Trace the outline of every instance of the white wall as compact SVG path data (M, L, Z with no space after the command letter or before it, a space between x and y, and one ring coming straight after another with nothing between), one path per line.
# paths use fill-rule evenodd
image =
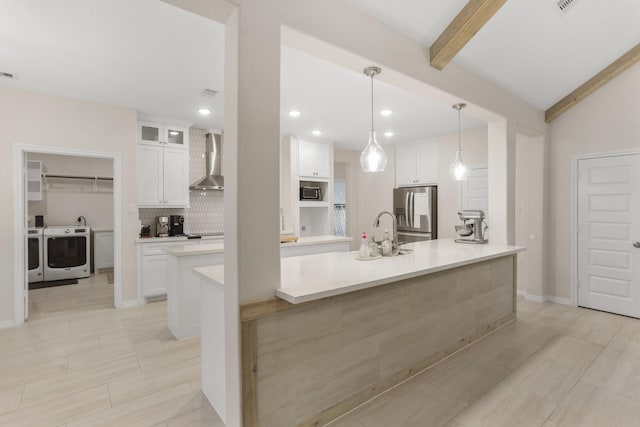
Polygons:
M34 215L44 215L45 225L51 226L60 225L76 225L76 219L81 215L85 217L89 226L94 230L113 230L113 187L111 182L100 181L99 185L103 188L111 191L99 192L91 191L92 182L88 181L50 179L49 182L52 189L48 192L46 182L42 201L29 201L28 206L28 214L31 224L36 224L33 220ZM27 159L41 161L43 165L43 172L51 174L61 174L81 176L90 176L113 177L113 161L109 159L91 158L35 153L30 153Z
M122 160L122 210L121 214L123 236L122 259L122 297L124 301L136 299L136 261L134 240L137 233L137 212L128 213L129 204L136 205L136 186L126 184L136 182L136 112L130 109L103 105L7 88L0 88L0 116L3 130L0 148L0 201L0 216L6 224L14 224L14 201L16 197L13 186L15 167L12 163L14 143L120 153ZM0 283L0 321L13 319L14 285L14 247L12 227L4 227L0 235L0 270L3 274L3 279Z
M571 298L570 278L571 208L571 157L577 154L604 152L640 148L640 121L638 117L638 104L640 97L640 64L636 64L551 123L550 132L550 239L548 249L549 272L547 294L562 298Z

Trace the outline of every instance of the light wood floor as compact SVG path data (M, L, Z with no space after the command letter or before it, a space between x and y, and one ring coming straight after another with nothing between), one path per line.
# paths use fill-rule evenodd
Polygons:
M640 321L599 312L551 304L535 304L520 299L517 320L333 423L331 427L476 427L640 426ZM31 318L24 326L0 331L0 426L204 426L219 427L223 425L200 391L200 339L176 341L166 327L166 302L158 302L119 311L112 308L113 289L102 274L76 285L30 291Z
M200 391L200 342L198 338L177 342L167 328L166 302L157 302L133 308L113 310L113 286L107 283L106 274L100 274L74 285L30 291L30 319L24 326L0 331L0 426L127 426L224 426Z
M518 320L502 328L333 423L330 427L436 427L440 426L455 427L569 427L625 427L640 426L640 320L589 310L553 304L538 304L519 299Z

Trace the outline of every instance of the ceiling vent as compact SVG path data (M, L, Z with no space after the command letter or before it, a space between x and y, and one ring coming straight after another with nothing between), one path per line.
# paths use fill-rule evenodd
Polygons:
M208 97L212 97L216 96L218 92L214 90L210 89L205 89L202 93L202 95Z
M561 13L565 13L579 0L561 0L556 3L556 5L558 9Z
M0 72L0 77L4 78L13 79L17 79L17 76L15 74L4 72Z

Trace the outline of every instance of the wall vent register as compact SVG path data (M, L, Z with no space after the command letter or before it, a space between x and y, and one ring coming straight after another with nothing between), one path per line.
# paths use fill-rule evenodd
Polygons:
M575 5L575 4L579 0L561 0L556 3L557 8L560 12L565 13L569 10L571 6Z

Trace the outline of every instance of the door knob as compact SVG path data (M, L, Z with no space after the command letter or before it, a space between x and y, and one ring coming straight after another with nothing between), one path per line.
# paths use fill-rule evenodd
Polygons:
M636 248L640 248L640 241L633 243L633 246Z

